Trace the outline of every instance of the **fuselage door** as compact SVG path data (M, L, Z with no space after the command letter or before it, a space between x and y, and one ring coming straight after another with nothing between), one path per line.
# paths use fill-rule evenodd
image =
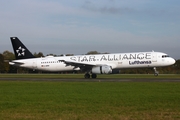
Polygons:
M157 54L156 53L152 53L152 62L157 62Z
M37 69L37 61L35 60L33 60L32 65L33 70Z

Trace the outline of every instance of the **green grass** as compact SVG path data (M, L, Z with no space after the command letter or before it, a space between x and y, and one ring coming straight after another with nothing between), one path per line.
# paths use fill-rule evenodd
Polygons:
M34 119L39 120L98 120L100 119L105 120L153 120L176 120L180 119L180 82L63 82L41 81L10 81L0 80L0 120L30 120Z

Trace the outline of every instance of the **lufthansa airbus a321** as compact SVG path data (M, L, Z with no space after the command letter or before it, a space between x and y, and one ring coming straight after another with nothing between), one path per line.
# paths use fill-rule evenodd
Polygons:
M110 74L117 73L119 70L127 68L153 68L154 70L154 75L158 75L158 70L157 72L156 67L160 67L172 65L176 62L175 61L172 57L170 57L165 53L151 51L153 52L144 52L122 53L108 54L90 55L86 55L68 56L64 56L56 57L50 56L38 58L35 58L32 54L20 40L16 37L10 37L11 40L13 48L15 54L16 60L9 62L9 64L14 66L27 68L35 70L56 72L65 71L69 71L80 70L85 72L84 78L96 78L98 73L99 74Z

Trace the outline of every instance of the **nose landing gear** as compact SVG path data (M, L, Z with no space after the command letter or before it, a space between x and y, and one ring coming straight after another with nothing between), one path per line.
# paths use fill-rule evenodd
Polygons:
M159 73L156 69L156 67L152 68L154 69L154 76L158 76L159 74Z

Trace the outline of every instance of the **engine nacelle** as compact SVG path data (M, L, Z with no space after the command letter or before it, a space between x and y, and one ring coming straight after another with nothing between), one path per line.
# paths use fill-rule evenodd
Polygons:
M105 66L94 66L92 69L92 73L97 74L111 74L112 73L112 69L111 66L103 65Z

